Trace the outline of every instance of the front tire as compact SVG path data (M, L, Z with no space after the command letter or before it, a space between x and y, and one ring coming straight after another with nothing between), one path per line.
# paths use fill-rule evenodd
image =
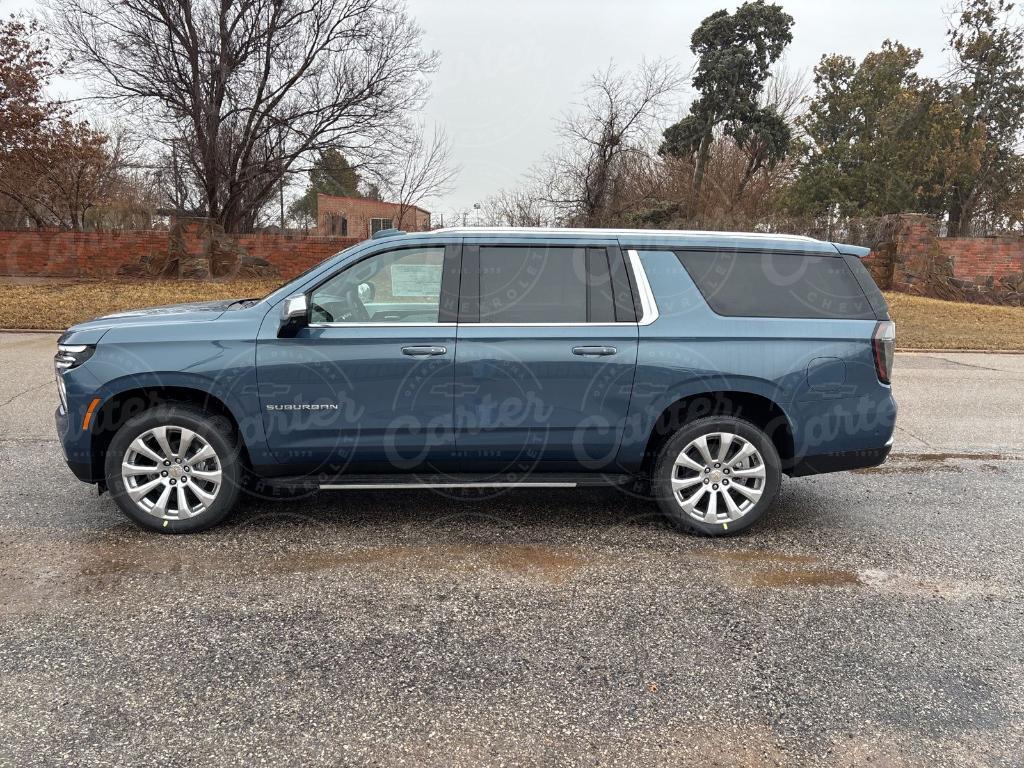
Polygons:
M107 451L105 469L107 487L119 508L139 525L163 533L190 533L210 528L223 520L233 507L238 495L241 466L238 445L230 422L222 416L212 415L189 405L166 404L157 406L128 420L116 433Z
M753 525L772 504L781 484L781 467L777 450L768 436L752 423L739 418L723 416L698 419L680 428L664 445L655 464L652 486L657 502L665 514L677 527L699 535L719 536L737 533Z

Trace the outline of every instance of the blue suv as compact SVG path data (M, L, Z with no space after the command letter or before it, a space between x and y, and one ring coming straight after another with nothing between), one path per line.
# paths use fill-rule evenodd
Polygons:
M416 234L386 231L323 262L264 298L181 305L116 314L76 325L61 335L55 362L60 401L55 420L68 464L77 477L108 491L123 512L147 528L175 534L205 529L224 519L242 492L266 494L308 489L568 487L601 484L643 489L679 527L705 535L735 534L758 520L773 502L782 478L874 466L890 452L897 409L889 386L895 336L884 299L861 262L868 250L792 236L687 232L471 228Z

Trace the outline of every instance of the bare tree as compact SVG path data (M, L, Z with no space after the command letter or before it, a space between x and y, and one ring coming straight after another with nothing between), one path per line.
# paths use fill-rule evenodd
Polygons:
M663 61L645 62L636 73L619 74L612 65L594 76L588 85L581 110L565 117L560 126L560 133L564 141L562 149L549 159L538 180L546 190L544 196L566 223L584 226L602 226L614 218L616 189L624 167L635 156L648 157L652 152L652 136L661 112L682 85L682 79L676 67Z
M316 151L332 147L369 162L379 160L376 148L387 145L404 124L408 112L420 106L428 88L423 75L435 69L437 55L421 50L421 31L407 15L403 0L47 0L52 31L71 59L70 70L95 83L95 97L124 110L167 146L175 173L207 215L219 221L229 232L251 228L292 167Z
M489 226L532 227L551 226L556 223L556 216L550 205L546 201L543 192L533 184L510 190L502 190L486 199L482 206L482 222Z
M452 162L450 141L443 129L435 128L429 139L423 127L409 130L401 143L396 147L394 159L378 173L378 179L385 196L398 205L398 216L394 226L401 228L408 225L407 214L427 200L443 196L452 190L454 181L461 169Z

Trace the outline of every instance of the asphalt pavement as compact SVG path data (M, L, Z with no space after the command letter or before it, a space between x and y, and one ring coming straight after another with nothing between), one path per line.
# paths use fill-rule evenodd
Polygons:
M651 505L617 490L513 491L479 498L415 492L327 492L291 502L249 501L225 525L199 536L165 537L142 532L66 469L53 430L52 334L0 334L0 765L673 765L769 766L1024 765L1024 510L1024 356L934 353L897 355L894 386L901 408L893 457L875 470L785 481L776 508L742 537L710 541L679 534L666 527Z

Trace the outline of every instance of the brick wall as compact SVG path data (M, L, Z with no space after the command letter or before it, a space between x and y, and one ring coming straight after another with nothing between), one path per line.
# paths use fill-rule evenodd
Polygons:
M915 214L902 214L893 218L893 226L887 228L889 240L877 244L865 262L881 288L940 298L1011 304L1024 304L1024 237L1014 236L975 238L944 238L939 236L937 222L929 217Z
M170 245L170 233L166 231L90 232L32 231L0 231L0 274L18 276L83 277L97 278L111 277L146 260L166 255ZM268 234L240 235L235 239L249 256L266 260L284 278L290 278L359 241L353 238ZM195 242L186 242L185 247L192 252L202 253L204 244L192 230L186 230L186 238L196 238Z

